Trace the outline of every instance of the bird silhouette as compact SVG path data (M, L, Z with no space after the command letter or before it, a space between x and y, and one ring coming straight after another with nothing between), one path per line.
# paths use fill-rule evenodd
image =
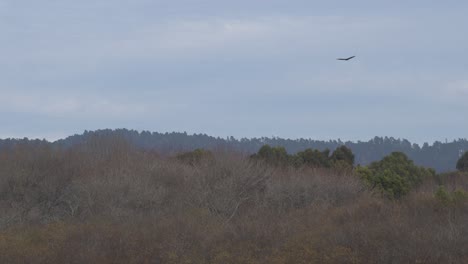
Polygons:
M337 60L347 61L352 59L356 57L354 56L350 56L352 57L344 58L337 58Z

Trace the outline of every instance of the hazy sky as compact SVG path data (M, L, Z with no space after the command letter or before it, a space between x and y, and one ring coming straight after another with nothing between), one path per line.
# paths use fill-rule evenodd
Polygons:
M241 137L276 136L294 138L365 140L375 136L393 136L420 142L468 137L468 1L390 1L360 0L354 1L196 0L0 0L0 137L38 137L52 140L76 133L102 128L124 128L162 132L171 131ZM353 61L341 62L335 58L357 55Z

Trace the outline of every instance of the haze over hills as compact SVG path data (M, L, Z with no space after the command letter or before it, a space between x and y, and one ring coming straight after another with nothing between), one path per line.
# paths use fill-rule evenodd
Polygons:
M277 137L245 138L237 139L233 137L223 138L211 136L204 134L189 134L182 132L163 133L122 129L105 129L93 131L86 131L82 134L78 134L53 142L42 140L16 139L6 139L0 140L0 149L10 147L20 142L29 141L39 144L50 144L54 146L66 148L84 142L92 137L123 138L137 148L156 151L162 154L172 154L177 152L194 150L198 148L209 149L224 149L237 151L249 154L255 153L265 144L285 147L290 154L309 148L322 150L327 149L333 150L339 146L346 145L352 150L356 158L356 164L366 165L374 161L379 160L390 153L396 151L404 152L418 165L433 168L439 172L443 172L455 170L455 165L461 154L468 150L468 139L460 139L449 142L441 142L437 141L432 144L425 143L421 146L404 139L399 139L391 137L375 137L367 141L358 141L358 142L335 140L324 141L309 139L286 139Z
M352 140L369 139L377 135L389 135L419 143L467 137L468 125L465 115L468 111L468 80L466 72L466 48L468 44L468 34L462 34L456 25L468 25L468 2L389 1L385 3L367 0L337 1L272 0L266 5L264 1L216 1L212 0L136 1L38 1L0 1L2 43L0 67L0 116L2 137L31 136L38 135L54 139L87 129L118 128L204 132L214 135L245 137L279 135L292 138L309 137L323 139L344 138ZM345 64L335 59L357 56Z

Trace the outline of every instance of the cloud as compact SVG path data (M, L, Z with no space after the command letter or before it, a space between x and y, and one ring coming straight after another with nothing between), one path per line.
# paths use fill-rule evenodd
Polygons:
M460 96L464 97L468 96L468 80L459 80L451 82L446 86L447 90L446 90L448 94L456 97Z
M167 18L142 22L128 27L123 20L114 25L99 26L81 21L70 21L61 25L55 21L43 22L34 27L24 25L19 27L3 25L3 29L10 29L6 37L19 37L21 42L9 47L16 57L14 62L24 62L39 61L43 63L78 63L78 65L93 65L112 62L142 59L180 59L227 53L237 56L261 56L265 54L269 56L304 52L306 48L316 54L330 48L342 49L344 39L350 46L362 45L370 36L378 35L382 29L393 31L401 28L404 22L394 19L370 17L306 16L284 16L258 16L239 18L219 17Z
M123 118L138 118L150 114L154 116L159 116L162 112L179 108L184 106L178 104L169 104L161 102L153 102L150 104L144 101L137 102L120 98L105 97L94 94L88 95L83 95L67 93L58 94L53 92L34 93L12 92L3 92L0 101L0 112L23 113L53 117L82 118L93 119L112 118L116 119Z
M459 32L457 25L467 24L464 9L443 4L425 5L428 9L420 8L421 2L406 4L402 2L382 5L363 0L337 4L309 1L291 1L273 0L269 2L190 0L168 2L143 0L55 1L4 1L0 1L0 39L2 43L0 67L0 116L7 117L8 113L21 113L9 122L20 131L28 128L18 123L26 124L40 114L41 121L52 120L48 126L37 123L37 133L44 134L61 126L65 119L75 129L103 126L145 126L149 129L177 129L238 135L248 131L256 136L269 135L274 123L277 134L303 135L312 132L325 136L335 124L346 123L354 137L368 132L377 119L381 124L371 134L381 134L387 131L404 131L414 123L453 128L465 106L467 95L465 59L460 58L468 44L468 38ZM336 62L336 56L358 55L355 60L346 63ZM223 121L214 126L215 120L232 120L233 124ZM426 126L418 132L424 134L431 130ZM438 10L436 14L427 11L432 7Z

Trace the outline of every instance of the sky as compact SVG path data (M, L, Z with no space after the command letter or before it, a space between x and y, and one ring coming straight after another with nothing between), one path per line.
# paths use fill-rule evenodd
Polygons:
M149 0L0 0L0 138L42 138L54 140L85 131L108 128L123 128L161 132L203 133L214 136L307 138L318 139L367 140L376 136L390 136L418 143L468 138L468 1L392 1L358 0L354 1L270 0L173 0L169 1ZM343 63L335 58L356 55L355 59Z

